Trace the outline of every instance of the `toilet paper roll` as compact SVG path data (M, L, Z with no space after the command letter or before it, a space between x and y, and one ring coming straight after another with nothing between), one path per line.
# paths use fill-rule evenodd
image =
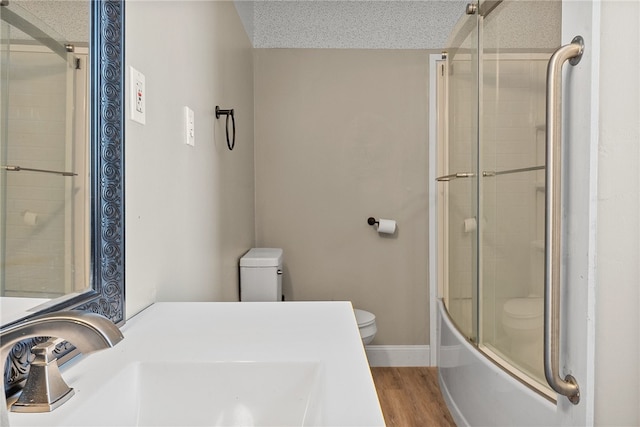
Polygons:
M27 211L25 211L23 215L23 221L26 225L33 226L37 225L38 221L38 214L33 212Z
M395 220L387 219L379 219L378 229L378 233L385 234L394 234L396 229L396 222Z

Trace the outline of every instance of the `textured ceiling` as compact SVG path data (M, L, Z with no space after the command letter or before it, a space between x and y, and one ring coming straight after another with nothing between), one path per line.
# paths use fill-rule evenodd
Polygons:
M455 25L463 14L467 1L449 0L259 0L253 1L235 0L236 7L254 47L259 48L369 48L392 49L441 49L446 47L447 40ZM498 31L494 37L501 48L555 46L559 37L561 1L521 1L505 2L499 15L492 13L486 23L487 31ZM89 36L89 1L67 0L11 0L10 4L28 11L65 40L87 45ZM527 27L530 32L526 34L521 33ZM20 38L14 31L12 38Z
M90 1L66 0L10 0L9 4L19 12L19 8L27 12L28 16L18 13L50 35L55 38L61 37L66 42L70 42L86 46L89 41L90 13ZM21 38L18 36L12 35L12 37Z
M259 48L360 48L383 49L439 49L444 47L448 37L459 18L463 15L466 1L450 0L362 0L358 1L306 0L291 1L281 0L243 1L236 0L236 7L254 47Z
M235 0L235 4L253 46L257 48L365 48L396 49L439 49L444 48L448 37L457 21L463 14L467 1L451 0L261 0L253 1ZM88 42L88 1L66 0L11 0L43 20L50 27L68 41Z

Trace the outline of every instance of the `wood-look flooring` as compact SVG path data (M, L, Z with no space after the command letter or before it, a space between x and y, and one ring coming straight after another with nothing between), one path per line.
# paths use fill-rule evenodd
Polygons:
M371 371L387 427L423 427L432 426L441 427L456 426L451 416L442 397L437 378L437 368L425 367L372 367Z

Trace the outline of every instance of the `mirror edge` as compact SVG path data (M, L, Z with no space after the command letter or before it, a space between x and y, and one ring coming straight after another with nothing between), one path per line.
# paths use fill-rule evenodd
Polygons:
M90 142L92 146L91 157L91 271L92 281L90 290L62 301L34 314L33 316L65 309L88 311L100 314L110 319L120 327L125 323L124 215L124 0L91 0L91 34L90 49L91 71L91 125ZM17 386L25 380L28 374L31 347L44 338L22 341L14 347L5 362L4 379L7 392L14 391ZM73 346L66 342L59 345L55 351L62 363L77 354Z

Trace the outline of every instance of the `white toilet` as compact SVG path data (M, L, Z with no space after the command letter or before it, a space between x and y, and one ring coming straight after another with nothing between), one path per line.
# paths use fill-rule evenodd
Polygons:
M502 325L505 332L511 342L511 353L515 360L526 364L531 368L538 370L542 370L542 363L544 315L544 303L543 298L535 296L510 299L504 304L502 320Z
M360 333L360 335L364 345L370 344L373 340L377 332L376 320L375 315L367 311L353 308Z
M282 278L283 270L282 257L283 251L279 248L251 248L240 260L240 301L283 301L282 286Z
M544 246L539 240L531 243L531 272L529 293L527 297L509 299L503 306L502 319L502 326L511 344L511 354L516 361L523 363L536 370L542 372L543 356L544 300L540 295L543 284Z
M283 301L282 288L282 257L283 251L279 248L251 248L240 260L240 301ZM365 345L370 344L376 335L377 329L374 314L360 309L353 309L357 322L362 340Z

